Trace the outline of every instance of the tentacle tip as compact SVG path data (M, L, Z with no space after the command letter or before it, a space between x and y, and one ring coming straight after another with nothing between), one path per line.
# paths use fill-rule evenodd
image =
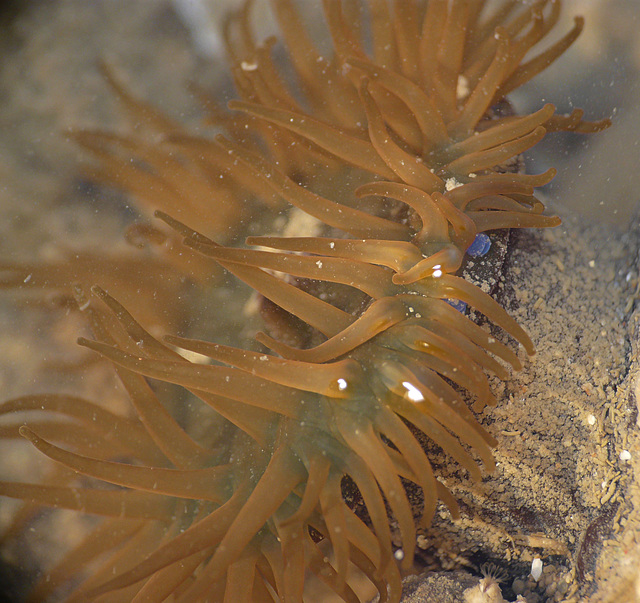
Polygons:
M480 482L482 479L482 473L479 467L478 466L474 466L472 471L469 467L468 471L470 479L475 482Z
M409 284L410 280L404 275L407 273L396 273L392 275L392 283L396 285L404 285Z
M523 366L522 362L518 359L512 363L512 367L514 371L521 371L523 368Z
M100 286L95 284L90 287L91 293L100 299L106 302L107 300L112 299L108 292Z
M18 431L20 436L32 442L34 442L37 438L36 434L28 427L25 425L19 427Z
M91 347L92 341L84 337L78 337L76 341L77 344L83 347Z
M472 410L477 413L483 412L485 408L490 407L495 407L497 403L493 403L485 399L479 399L472 404Z

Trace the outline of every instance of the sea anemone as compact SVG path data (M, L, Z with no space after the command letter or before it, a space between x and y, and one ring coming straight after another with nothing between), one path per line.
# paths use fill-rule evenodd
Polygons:
M329 58L316 49L291 0L271 2L288 52L286 70L273 57L274 39L256 44L249 25L250 1L225 23L225 37L239 99L229 102L230 114L210 105L210 116L225 131L214 140L194 136L130 95L109 67L106 74L123 103L157 138L82 131L74 138L100 159L92 175L130 190L144 209L161 220L159 229L138 227L132 233L157 248L146 272L202 280L220 267L252 288L265 328L246 349L169 335L160 340L144 323L149 318L134 301L139 286L114 258L103 258L101 287L94 284L95 267L5 266L4 286L18 286L31 273L32 287L69 288L95 336L78 342L110 360L131 401L131 412L124 417L90 401L67 395L28 396L3 403L0 413L8 417L45 412L42 419L4 426L2 437L24 437L57 465L47 483L0 482L0 494L26 501L9 529L15 533L43 506L72 509L105 517L33 587L33 601L54 597L61 586L69 601L302 601L306 582L320 579L346 602L361 600L347 580L353 570L368 578L385 602L401 600L401 574L412 570L417 526L430 524L440 501L456 516L456 501L436 476L429 459L436 449L454 459L476 480L495 467L491 449L498 443L473 413L496 403L486 372L507 379L505 364L520 370L521 362L507 338L535 353L528 335L493 298L457 274L477 234L498 229L557 226L560 219L546 215L533 189L551 181L556 170L537 175L522 174L518 157L552 131L597 132L609 122L583 122L581 109L561 117L549 103L531 115L515 116L505 96L554 62L581 33L582 19L561 39L537 54L535 50L558 21L561 2L541 0L525 7L509 1L490 11L481 0L323 2L334 53ZM179 385L215 412L206 429L192 431L171 414L152 385L158 381ZM254 208L269 216L303 214L315 219L304 234L251 236L239 243L240 221ZM461 300L491 322L482 326L448 303ZM408 499L409 481L422 490L420 509Z

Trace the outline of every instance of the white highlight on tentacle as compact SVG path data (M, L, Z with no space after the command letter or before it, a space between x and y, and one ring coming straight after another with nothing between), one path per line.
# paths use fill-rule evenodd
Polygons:
M410 401L415 402L424 402L424 397L420 391L414 385L407 381L403 381L402 385L407 391L407 397Z

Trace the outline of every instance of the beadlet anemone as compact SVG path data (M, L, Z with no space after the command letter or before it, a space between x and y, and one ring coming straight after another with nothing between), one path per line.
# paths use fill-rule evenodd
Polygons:
M457 503L438 478L429 459L435 449L453 458L476 480L495 467L491 449L498 443L473 413L496 403L486 373L507 379L507 366L522 368L513 343L534 354L531 339L494 299L459 275L466 251L479 233L501 229L557 226L533 191L553 179L555 169L538 175L523 174L519 157L551 131L596 132L609 124L584 122L581 109L562 117L550 103L530 115L514 116L505 97L555 61L581 33L583 19L551 46L544 41L559 19L560 1L540 0L526 6L511 0L490 8L481 0L322 2L334 54L320 54L291 0L272 0L286 51L287 67L274 59L275 39L256 43L249 23L251 1L226 20L224 34L239 99L229 103L230 113L208 102L209 115L223 133L213 140L195 136L132 96L107 69L114 90L142 127L129 137L94 130L75 133L76 140L97 157L93 176L127 189L161 226L138 225L128 234L154 248L141 282L117 266L137 259L87 256L67 265L3 266L3 287L71 289L95 336L78 342L110 360L131 402L129 414L116 414L95 402L68 395L25 396L0 406L4 418L30 416L4 425L3 438L23 437L56 463L46 483L1 482L0 495L24 500L8 532L15 534L44 506L72 509L104 518L33 587L32 601L66 596L68 601L303 601L306 581L321 580L346 602L360 601L346 578L354 571L369 578L383 601L400 601L402 573L411 570L418 526L429 525L440 502L456 517ZM153 336L136 296L141 287L175 290L173 283L186 275L196 282L221 268L252 288L264 326L248 349L169 335ZM211 429L191 432L151 384L160 381L179 385L214 412ZM237 240L249 207L274 217L310 216L313 226L295 236L252 236ZM479 325L450 301L464 302L492 323ZM406 492L410 482L423 493L418 510ZM206 362L188 360L197 352Z

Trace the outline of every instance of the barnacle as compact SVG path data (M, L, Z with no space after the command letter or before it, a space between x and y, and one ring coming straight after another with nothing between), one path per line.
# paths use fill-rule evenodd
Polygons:
M29 396L3 403L0 414L47 411L49 419L8 426L2 437L25 437L58 467L47 484L0 483L0 494L26 501L11 530L18 530L40 506L69 508L107 517L34 587L33 600L51 597L60 585L74 582L68 601L301 601L308 573L323 581L345 601L359 601L347 578L354 567L373 583L384 601L401 599L401 572L412 569L417 522L404 485L407 479L421 488L424 500L418 521L429 524L441 500L456 517L456 501L437 478L417 435L425 435L476 479L493 468L494 439L471 411L496 403L486 372L507 378L504 362L519 370L522 364L511 347L452 307L447 299L467 303L532 355L535 347L525 332L494 299L456 274L477 234L499 228L555 227L560 219L546 215L533 190L551 181L555 170L532 176L508 169L511 161L553 131L596 132L609 123L583 121L581 112L559 117L551 104L526 117L499 110L507 94L551 64L581 32L582 19L558 42L527 59L559 19L560 2L539 1L525 8L508 1L491 13L480 0L323 2L335 53L329 59L318 52L290 0L271 2L296 76L291 84L271 56L272 40L257 44L248 23L250 3L227 20L225 34L239 100L229 102L230 115L213 108L210 117L226 131L213 141L192 136L130 95L107 68L108 78L127 107L163 141L98 132L78 132L75 139L100 159L93 176L123 186L160 219L160 229L141 233L151 242L165 241L152 266L160 275L182 273L197 281L221 267L260 295L266 327L252 350L174 336L158 339L145 324L145 313L134 318L112 280L93 287L92 271L39 269L46 286L71 289L95 336L78 342L111 361L131 401L132 414L123 418L95 403L69 396ZM273 215L289 206L318 220L320 236L253 236L237 246L232 224L246 212L245 198ZM180 385L214 411L220 426L208 438L192 435L166 408L147 379ZM6 266L2 284L14 287L38 266ZM367 509L365 515L346 502L342 491L347 478ZM399 568L392 552L396 541L402 542L403 560ZM207 363L188 361L180 350L202 354ZM351 25L356 9L363 19L360 26Z

